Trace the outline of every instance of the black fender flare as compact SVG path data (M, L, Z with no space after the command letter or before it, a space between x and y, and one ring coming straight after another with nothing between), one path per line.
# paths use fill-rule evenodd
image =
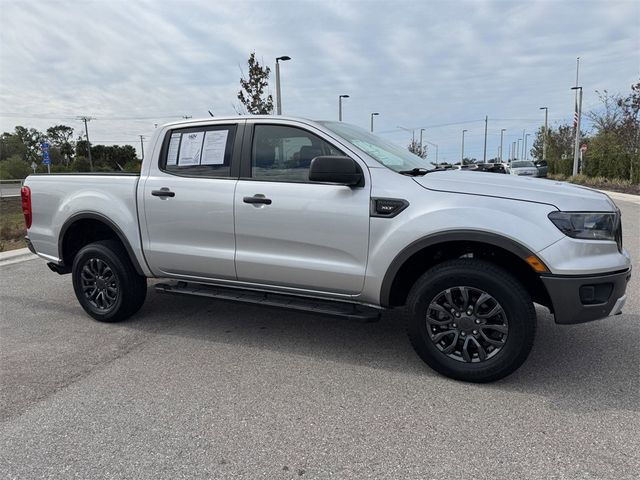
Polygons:
M426 236L413 242L406 247L396 256L388 267L383 279L380 291L380 305L384 307L390 307L391 290L396 276L401 268L411 256L423 249L438 244L459 241L465 241L489 244L506 250L524 260L528 257L535 254L525 246L509 238L494 233L472 230L453 230L445 232L441 232Z
M142 269L132 248L128 240L120 228L112 221L107 217L101 214L93 212L81 212L73 215L66 220L61 228L58 240L58 255L62 264L64 264L63 255L63 251L64 239L68 229L77 222L83 220L95 220L101 222L114 231L120 241L123 245L136 271L140 275L146 276ZM72 267L64 265L67 267Z

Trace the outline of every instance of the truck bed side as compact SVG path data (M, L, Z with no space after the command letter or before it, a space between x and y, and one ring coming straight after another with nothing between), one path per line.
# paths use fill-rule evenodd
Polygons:
M139 175L123 174L76 174L64 175L33 175L26 178L25 185L31 188L33 220L28 236L37 254L45 259L58 265L63 264L62 242L66 233L77 221L93 221L92 225L102 222L116 232L135 259L143 274L150 275L142 253L137 211L136 196Z

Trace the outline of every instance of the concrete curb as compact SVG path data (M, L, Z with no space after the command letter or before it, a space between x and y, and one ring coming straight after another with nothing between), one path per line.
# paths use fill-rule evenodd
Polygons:
M2 266L38 258L35 254L31 253L28 248L24 248L20 249L4 252L0 252L0 266Z
M597 190L606 194L614 200L618 200L633 203L640 206L640 196L636 195L629 194L611 191L603 190Z

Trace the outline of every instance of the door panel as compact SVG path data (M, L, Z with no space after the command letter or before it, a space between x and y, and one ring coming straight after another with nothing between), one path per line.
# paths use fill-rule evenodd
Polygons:
M146 223L148 235L145 256L154 274L160 276L173 274L197 277L235 279L234 255L235 247L232 201L237 180L229 179L188 178L164 175L147 178L144 189ZM153 196L151 192L167 188L176 195L169 198Z
M234 260L235 248L233 201L236 184L241 140L235 134L237 125L210 125L171 131L167 133L160 156L159 165L152 169L143 186L144 217L146 234L144 255L153 273L158 276L173 276L209 278L236 279Z
M310 161L317 155L341 155L340 151L318 135L303 129L280 125L258 125L254 127L252 149L245 149L243 161L249 163L253 179L239 179L235 196L236 253L236 270L240 281L352 295L360 293L363 287L368 252L370 189L367 175L365 188L315 183L307 181Z
M367 259L369 226L369 195L367 189L333 185L244 181L240 180L237 185L235 198L236 220L236 267L239 280L338 293L357 294L362 290ZM271 200L271 205L244 203L244 197L253 197L257 194Z

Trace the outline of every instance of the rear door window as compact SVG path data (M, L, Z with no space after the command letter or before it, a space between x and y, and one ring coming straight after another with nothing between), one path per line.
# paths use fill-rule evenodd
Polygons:
M166 137L160 168L166 172L179 175L213 177L230 177L231 162L236 129L236 125L216 125L204 127L194 127L170 131Z

